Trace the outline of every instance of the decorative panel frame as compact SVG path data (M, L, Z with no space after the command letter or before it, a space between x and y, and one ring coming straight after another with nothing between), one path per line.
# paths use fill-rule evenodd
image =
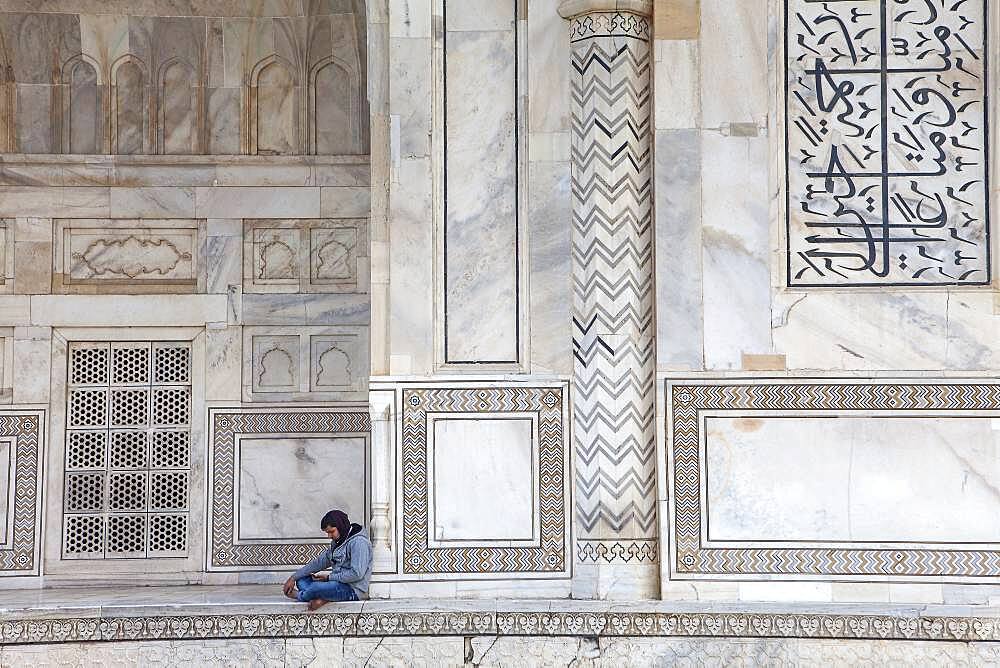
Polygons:
M402 536L401 575L415 577L453 575L456 579L503 578L569 578L571 567L570 465L568 384L561 382L549 384L466 384L405 385L399 394L401 427L400 458L400 487L401 509L397 520ZM474 414L486 419L533 414L538 426L537 494L541 532L538 546L431 547L429 515L430 506L428 461L429 433L433 419L456 415L465 419Z
M205 291L207 277L204 260L206 235L204 221L195 219L55 219L53 293L110 294L200 293Z
M2 409L0 413L0 439L9 448L8 469L0 471L0 494L7 496L6 511L0 519L4 530L0 533L0 578L16 576L40 576L42 532L42 495L46 416L44 410Z
M46 464L49 475L44 503L45 511L44 571L46 575L56 575L67 580L86 580L107 574L110 567L122 582L142 581L147 584L158 581L167 581L178 572L199 572L203 570L204 538L204 499L205 459L204 448L198 446L205 441L205 422L197 416L204 416L205 400L206 345L205 329L201 327L67 327L53 329L48 425L51 442L47 449ZM62 552L63 511L65 500L63 480L67 451L67 394L69 382L69 356L70 342L121 342L190 342L190 371L192 382L190 389L190 447L187 540L187 557L99 560L64 559Z
M984 417L1000 417L1000 386L985 380L945 379L932 381L881 379L767 378L727 378L705 379L674 378L665 380L666 421L666 492L669 497L669 521L663 518L662 529L669 542L669 578L675 580L890 580L977 583L994 582L1000 575L1000 540L995 544L856 542L816 543L775 542L767 545L726 543L724 547L708 543L704 451L706 418L713 413L744 417L814 415L905 416L909 414Z
M453 17L459 13L456 0L433 0L433 13L443 24L433 40L431 119L431 150L433 158L432 212L434 231L434 369L452 374L481 374L487 371L530 371L530 338L527 324L528 284L529 265L527 261L528 161L527 85L528 77L528 32L525 6L513 0L492 0L493 9L483 13L484 23L494 23L490 29L470 30L466 24L450 28L449 10ZM498 65L512 67L514 77L493 87L509 89L514 105L509 134L491 127L480 129L492 155L509 148L513 155L513 178L503 184L512 188L512 212L508 219L495 221L492 229L478 229L489 216L468 216L465 225L450 223L450 218L468 198L461 193L448 192L449 179L463 176L462 165L454 169L464 147L449 148L449 126L469 113L448 114L449 99L460 100L468 97L468 92L457 89L455 81L448 82L449 56L449 34L454 44L465 33L484 35L505 31L497 23L498 8L510 6L512 13L513 62L498 56ZM510 356L484 352L487 330L477 323L478 332L463 331L455 324L461 311L466 311L465 326L470 326L469 308L463 302L469 299L466 284L481 278L481 266L496 259L477 255L476 240L481 235L496 239L503 229L512 233L511 271L501 279L508 282L513 295L511 319L513 338ZM495 68L484 68L474 59L468 57L482 82L495 75ZM477 171L495 176L496 165L487 160ZM480 295L472 295L481 312L486 313L485 302ZM469 340L464 350L454 344L457 338ZM497 190L499 185L494 181L486 189ZM475 224L476 232L469 232L470 222Z
M329 541L321 538L292 543L286 540L238 539L238 503L237 495L239 471L237 460L238 439L247 435L262 435L274 438L324 437L351 436L366 439L366 449L370 451L371 420L367 407L314 408L281 406L277 407L213 407L209 409L209 481L207 570L225 572L276 570L303 564L315 557ZM372 486L366 482L367 496Z

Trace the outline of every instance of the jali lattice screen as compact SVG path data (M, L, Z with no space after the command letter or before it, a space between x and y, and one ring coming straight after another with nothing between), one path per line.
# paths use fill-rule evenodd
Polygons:
M130 342L126 343L71 343L69 357L65 461L63 557L68 559L163 558L187 556L191 445L191 353L189 343Z

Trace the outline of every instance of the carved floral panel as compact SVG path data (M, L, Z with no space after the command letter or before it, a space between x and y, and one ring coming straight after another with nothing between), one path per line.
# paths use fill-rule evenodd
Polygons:
M197 292L204 284L201 243L203 239L200 220L141 220L69 219L56 221L54 284L56 292L71 293L77 292L94 293Z

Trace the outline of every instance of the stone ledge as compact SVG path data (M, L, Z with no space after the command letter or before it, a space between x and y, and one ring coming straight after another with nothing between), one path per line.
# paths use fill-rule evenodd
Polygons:
M5 602L0 609L0 644L25 644L101 641L314 637L460 636L621 637L796 638L881 640L1000 641L1000 608L967 606L911 606L866 604L682 603L659 601L628 603L564 600L514 601L504 599L373 601L329 605L318 613L303 612L303 604L282 599L273 586L239 586L235 587L179 587L131 589L71 589L5 593Z

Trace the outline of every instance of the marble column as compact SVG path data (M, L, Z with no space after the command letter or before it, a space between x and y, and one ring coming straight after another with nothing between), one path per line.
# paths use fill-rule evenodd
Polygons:
M650 2L637 0L563 0L559 13L570 20L572 68L571 72L574 323L574 421L576 505L576 586L578 596L635 597L658 595L655 453L655 366L651 165Z

